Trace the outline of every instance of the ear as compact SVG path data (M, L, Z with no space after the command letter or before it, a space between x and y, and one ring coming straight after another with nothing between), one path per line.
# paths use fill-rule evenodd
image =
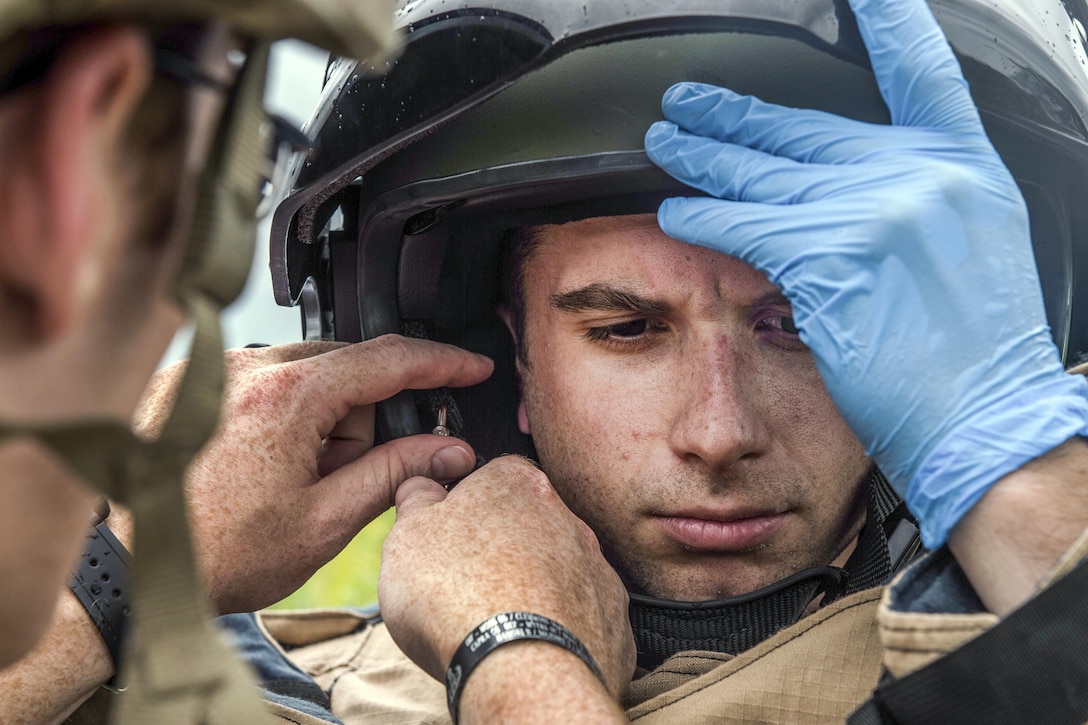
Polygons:
M122 246L127 243L133 204L125 198L128 188L120 174L126 128L145 91L153 68L145 33L133 27L117 27L91 31L63 48L42 84L10 98L10 116L4 130L17 135L3 139L6 181L0 192L0 210L5 216L4 250L0 255L0 285L24 303L25 328L34 339L50 339L65 332L95 289L105 283L98 280L105 257L117 257Z
M526 435L531 435L530 426L524 402L524 395L522 389L522 383L524 376L524 368L520 354L515 354L515 366L518 378L520 399L517 411L517 417L520 432ZM496 314L504 323L512 338L515 350L520 350L520 341L512 323L509 313L504 306L499 305L496 310Z

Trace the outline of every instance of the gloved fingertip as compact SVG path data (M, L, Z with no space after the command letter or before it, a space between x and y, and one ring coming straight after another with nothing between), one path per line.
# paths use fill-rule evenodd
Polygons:
M662 97L662 109L667 111L668 107L681 101L690 96L692 83L687 82L681 82L673 85L665 91Z
M657 219L659 228L667 235L676 238L672 232L671 233L673 216L675 212L677 203L679 199L670 198L662 201L658 208Z
M662 103L663 108L683 102L690 99L704 96L710 93L715 93L725 90L718 87L703 83L691 82L681 82L673 85L663 94Z
M648 154L674 138L678 129L676 125L667 121L658 121L650 126L645 135L644 142Z
M743 96L727 88L702 83L682 82L674 85L665 92L662 99L662 109L665 117L674 120L674 115L679 114L682 106L693 103L698 104L704 102L716 105L722 101L733 101L744 97Z

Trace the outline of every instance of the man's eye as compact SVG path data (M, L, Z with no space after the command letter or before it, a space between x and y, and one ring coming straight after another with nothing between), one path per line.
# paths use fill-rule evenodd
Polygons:
M641 319L608 326L605 328L611 336L623 338L632 337L636 337L646 332L649 327L649 320Z
M651 320L642 318L605 326L589 328L585 334L588 339L598 341L618 341L631 340L643 336L655 326Z
M794 319L790 316L781 315L769 317L762 321L766 325L773 327L787 334L795 335L799 335L799 329L795 326Z

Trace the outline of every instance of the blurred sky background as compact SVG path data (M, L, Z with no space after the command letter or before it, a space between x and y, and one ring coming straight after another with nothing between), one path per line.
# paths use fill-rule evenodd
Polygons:
M302 336L299 309L278 307L273 298L269 268L269 216L259 226L253 266L245 289L239 299L223 313L225 347L240 347L252 342L273 344L300 340ZM288 40L273 45L265 104L268 110L282 115L301 128L309 118L317 104L328 56L327 52L304 43ZM191 335L183 329L162 359L165 364L187 357Z

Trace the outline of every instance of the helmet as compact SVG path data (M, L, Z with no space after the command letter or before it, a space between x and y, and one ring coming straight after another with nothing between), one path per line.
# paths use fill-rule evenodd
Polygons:
M660 115L660 96L675 81L696 81L720 85L779 104L818 109L870 122L889 122L852 14L843 0L773 3L753 0L466 0L417 0L403 4L396 19L404 46L399 58L372 69L344 59L330 63L320 107L307 129L314 151L296 164L293 192L278 206L272 224L271 264L278 303L301 306L307 336L356 341L391 332L420 333L491 355L497 360L495 378L469 391L449 391L464 415L463 435L484 455L528 450L512 422L517 400L511 346L493 313L498 297L499 240L508 228L612 214L652 212L665 196L697 194L654 168L643 152L643 133ZM1082 0L944 0L931 6L957 54L991 139L1023 189L1030 211L1035 250L1054 339L1065 359L1072 361L1088 350L1088 321L1083 300L1088 299L1087 204L1077 201L1088 178L1088 73ZM395 400L385 405L378 420L385 438L427 430L412 405Z

